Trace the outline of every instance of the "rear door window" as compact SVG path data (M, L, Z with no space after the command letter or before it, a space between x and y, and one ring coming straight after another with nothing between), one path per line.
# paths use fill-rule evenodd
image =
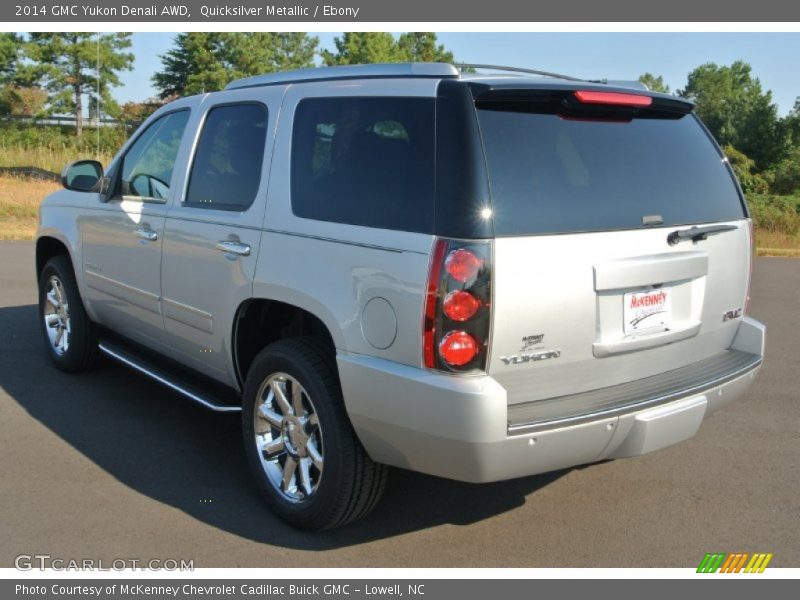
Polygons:
M208 112L197 146L184 204L202 208L222 210L244 211L252 204L260 185L267 130L267 110L264 105L256 103L215 106Z
M434 98L341 97L337 98L316 98L301 100L296 109L293 131L291 173L292 208L295 215L306 218L380 228L429 233L433 230L434 176Z
M741 219L745 213L735 184L726 164L693 114L647 115L620 119L570 118L529 107L494 105L482 108L479 103L478 113L490 179L495 234L501 236L644 228L646 222L668 226Z

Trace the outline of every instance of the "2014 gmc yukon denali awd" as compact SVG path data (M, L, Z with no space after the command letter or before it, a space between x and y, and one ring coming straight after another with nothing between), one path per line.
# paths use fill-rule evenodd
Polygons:
M466 74L445 64L397 64L316 69L236 80L224 91L176 100L154 112L107 167L81 160L64 168L64 188L43 201L36 250L40 319L48 352L58 368L73 372L92 368L103 353L215 411L241 411L245 447L255 480L272 510L296 526L314 530L342 525L369 512L381 495L389 465L470 482L498 481L606 459L640 455L692 437L707 414L746 392L763 360L765 327L747 317L753 230L741 190L725 157L685 100L640 89L552 76Z

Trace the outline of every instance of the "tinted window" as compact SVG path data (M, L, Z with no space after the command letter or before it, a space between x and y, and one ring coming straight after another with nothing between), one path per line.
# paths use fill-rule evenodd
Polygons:
M297 107L294 124L291 172L292 205L294 214L307 218L381 228L420 232L433 232L434 175L434 100L430 98L325 98L303 100Z
M664 226L741 219L744 213L737 189L717 150L692 114L655 118L635 118L626 120L570 119L551 114L482 109L478 113L488 165L496 235L512 235L641 228L645 216L660 215Z
M185 203L205 208L243 211L251 205L259 188L265 147L267 124L267 109L261 104L241 104L216 107L209 111L199 139L191 172Z
M189 115L189 111L178 111L164 116L149 125L128 150L123 160L121 182L121 193L126 196L136 196L146 198L167 199L175 161Z

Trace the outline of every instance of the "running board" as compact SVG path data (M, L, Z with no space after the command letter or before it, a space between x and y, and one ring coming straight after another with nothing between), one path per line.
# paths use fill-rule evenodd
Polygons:
M223 403L216 397L205 392L201 391L164 370L157 367L114 343L105 340L99 343L99 349L113 359L143 374L191 400L212 411L230 413L241 412L241 406L232 405Z

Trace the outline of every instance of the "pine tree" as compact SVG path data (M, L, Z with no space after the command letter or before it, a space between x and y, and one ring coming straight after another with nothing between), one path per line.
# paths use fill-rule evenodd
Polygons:
M255 33L223 32L193 32L177 34L171 49L161 59L163 69L154 75L153 82L162 98L195 94L220 90L234 79L272 72L313 66L313 60L319 40L304 33L259 32Z
M334 40L337 52L323 50L321 54L324 63L329 66L342 65L400 62L406 60L399 48L397 43L391 34L387 32L346 32L341 38L337 37Z
M440 44L437 45L437 35L432 32L411 32L400 35L398 42L398 48L405 60L415 62L436 62L451 63L455 62L454 57L452 52L446 50L444 46Z
M110 93L111 88L120 85L120 71L131 70L134 58L132 54L124 51L131 47L130 33L106 33L102 34L73 32L54 33L31 33L26 47L27 55L34 63L33 72L48 92L50 112L68 112L75 115L76 133L79 137L83 130L83 98L86 94L97 103L98 96L106 113L112 114L116 113L117 105Z
M441 62L454 63L453 53L446 50L444 46L437 43L437 34L430 32L413 32L401 34L397 40L389 32L348 32L334 39L336 53L324 50L320 53L324 63L329 66L380 63L405 62Z
M0 84L4 84L13 80L16 72L16 68L20 57L22 46L22 41L19 35L11 32L0 32Z
M656 76L648 72L647 72L639 76L638 81L646 86L651 91L661 93L670 93L670 88L665 82L662 76Z

